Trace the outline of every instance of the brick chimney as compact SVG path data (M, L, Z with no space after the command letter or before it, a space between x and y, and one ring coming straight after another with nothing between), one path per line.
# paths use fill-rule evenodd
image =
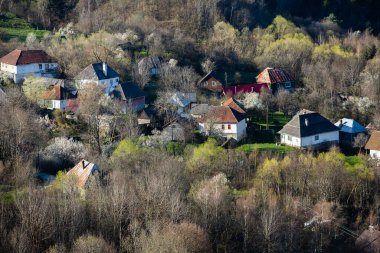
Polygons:
M108 63L104 62L102 64L102 69L105 76L107 77L107 70L108 66L107 68L107 64Z

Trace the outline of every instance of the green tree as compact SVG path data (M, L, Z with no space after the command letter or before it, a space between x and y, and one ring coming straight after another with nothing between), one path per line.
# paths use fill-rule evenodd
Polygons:
M22 87L22 89L26 97L31 101L36 103L40 101L43 97L43 93L46 89L47 88L47 84L45 80L44 79L32 76L30 76L26 78Z

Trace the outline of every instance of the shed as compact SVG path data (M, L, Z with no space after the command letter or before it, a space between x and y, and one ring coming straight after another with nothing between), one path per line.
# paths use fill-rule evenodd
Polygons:
M367 129L356 121L352 119L344 118L343 118L338 121L334 124L339 128L340 142L341 144L350 145L352 145L354 141L354 138L358 136L359 134L364 133L362 134L367 134Z

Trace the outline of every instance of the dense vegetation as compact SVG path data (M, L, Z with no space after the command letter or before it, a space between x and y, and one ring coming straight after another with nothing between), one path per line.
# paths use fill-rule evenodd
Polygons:
M276 146L273 136L251 136L236 149L223 149L217 139L201 137L190 123L186 128L186 142L161 142L155 130L144 136L136 121L136 115L130 111L123 112L119 104L104 95L101 89L89 87L79 94L79 113L77 121L66 118L64 112L56 110L45 117L46 112L37 105L42 85L36 78L27 78L21 89L3 75L0 82L8 97L0 102L0 252L308 252L341 252L354 251L356 234L379 222L380 176L378 165L363 154L347 157L336 148L320 153ZM253 82L257 72L268 66L284 68L298 80L295 93L280 92L277 96L265 94L237 98L246 106L250 127L279 129L301 108L318 111L333 121L343 117L353 118L362 124L372 123L380 128L380 41L376 35L380 30L377 14L380 6L378 1L360 1L238 0L234 1L212 0L144 0L140 1L106 0L0 0L0 56L22 46L44 49L59 62L63 77L71 79L87 65L96 61L105 61L121 74L123 81L134 79L149 95L149 105L155 107L163 125L171 122L176 116L175 109L166 104L164 91L197 91L194 83L200 76L213 69L227 80L228 84ZM93 177L84 189L77 186L77 179L58 172L56 179L48 188L36 180L36 170L61 171L69 169L83 158L99 165L103 172ZM175 58L179 64L175 67L163 66L160 76L152 80L137 71L137 61L148 54L162 56L166 62ZM198 101L211 104L220 104L221 99L198 94ZM305 226L313 217L315 222Z

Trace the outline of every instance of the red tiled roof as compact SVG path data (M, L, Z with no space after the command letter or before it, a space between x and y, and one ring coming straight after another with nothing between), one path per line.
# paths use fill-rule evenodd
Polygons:
M269 90L268 84L266 83L258 83L256 84L249 84L239 85L233 86L223 87L223 92L226 96L231 97L232 97L238 94L257 93L262 93L260 92L264 89Z
M365 147L365 149L370 150L375 150L380 151L380 131L373 131Z
M76 98L76 92L73 90L67 87L64 79L46 78L41 78L41 82L46 82L47 86L47 90L43 92L42 97L43 99L48 100L57 100L72 99Z
M0 62L3 63L11 65L22 65L40 63L51 63L55 62L52 57L49 56L45 51L41 50L24 50L16 49L6 55L1 58L0 57Z
M238 103L231 97L232 98L230 98L224 102L223 103L222 105L225 106L227 106L235 110L240 113L244 114L246 113Z
M233 109L227 106L213 106L205 115L200 118L199 122L202 123L212 122L215 123L237 123L244 119L244 116L240 113Z
M280 68L270 68L268 67L262 71L256 78L258 83L266 83L271 84L276 83L291 82L296 80L288 73L284 70Z

